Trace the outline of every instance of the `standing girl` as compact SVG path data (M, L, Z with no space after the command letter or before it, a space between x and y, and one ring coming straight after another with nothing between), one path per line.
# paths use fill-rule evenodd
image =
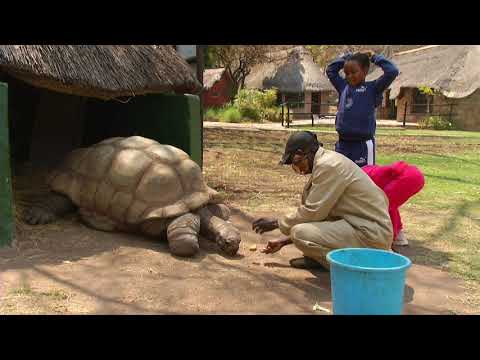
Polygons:
M375 55L371 50L364 53L346 54L333 62L326 68L326 73L330 81L336 89L339 95L339 102L336 120L336 127L339 137L335 150L347 157L361 167L375 164L375 138L376 122L375 109L378 105L384 91L394 80L399 74L397 67L391 62L381 55ZM373 81L365 81L371 62L383 69L384 75ZM345 78L341 77L339 73L343 67Z

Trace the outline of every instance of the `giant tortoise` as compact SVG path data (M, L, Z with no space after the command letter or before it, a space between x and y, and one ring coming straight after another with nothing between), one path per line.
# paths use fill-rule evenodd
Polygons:
M103 231L117 231L138 232L151 236L167 239L171 253L180 256L192 256L199 251L198 234L215 241L226 254L233 255L238 251L241 239L239 231L228 221L230 211L221 201L220 194L205 184L200 167L183 151L173 146L161 144L153 140L138 136L124 138L118 137L107 139L87 148L77 149L68 154L62 164L48 175L47 182L51 191L47 197L25 211L25 221L30 224L45 224L53 221L58 217L74 211L78 208L80 216L87 225Z

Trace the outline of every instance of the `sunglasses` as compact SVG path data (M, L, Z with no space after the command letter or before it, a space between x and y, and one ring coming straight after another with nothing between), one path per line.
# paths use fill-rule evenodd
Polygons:
M294 156L292 160L292 169L296 172L302 174L306 167L308 167L307 161L308 161L306 154L300 151L297 151Z
M298 163L302 161L306 158L307 154L301 150L297 150L294 154L292 159L292 163Z

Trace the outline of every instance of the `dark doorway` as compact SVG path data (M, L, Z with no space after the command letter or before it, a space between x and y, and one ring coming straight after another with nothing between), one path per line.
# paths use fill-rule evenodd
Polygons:
M395 100L389 100L388 115L388 119L393 120L395 120L397 116L397 107L395 103Z
M312 92L311 100L312 102L311 106L311 110L312 114L315 114L320 115L321 103L321 92Z

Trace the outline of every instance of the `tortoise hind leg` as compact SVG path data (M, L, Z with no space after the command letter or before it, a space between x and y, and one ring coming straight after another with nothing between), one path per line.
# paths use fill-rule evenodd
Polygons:
M25 222L32 225L50 223L54 221L59 217L63 216L76 210L76 208L72 201L67 197L58 193L52 192L24 212L24 220Z
M81 218L85 224L94 229L107 232L112 232L118 229L117 223L106 216L95 213L86 209L80 208L79 212Z
M199 250L198 236L200 229L200 216L192 213L187 213L172 220L167 227L167 239L171 253L178 256L186 257L190 257L196 254Z

